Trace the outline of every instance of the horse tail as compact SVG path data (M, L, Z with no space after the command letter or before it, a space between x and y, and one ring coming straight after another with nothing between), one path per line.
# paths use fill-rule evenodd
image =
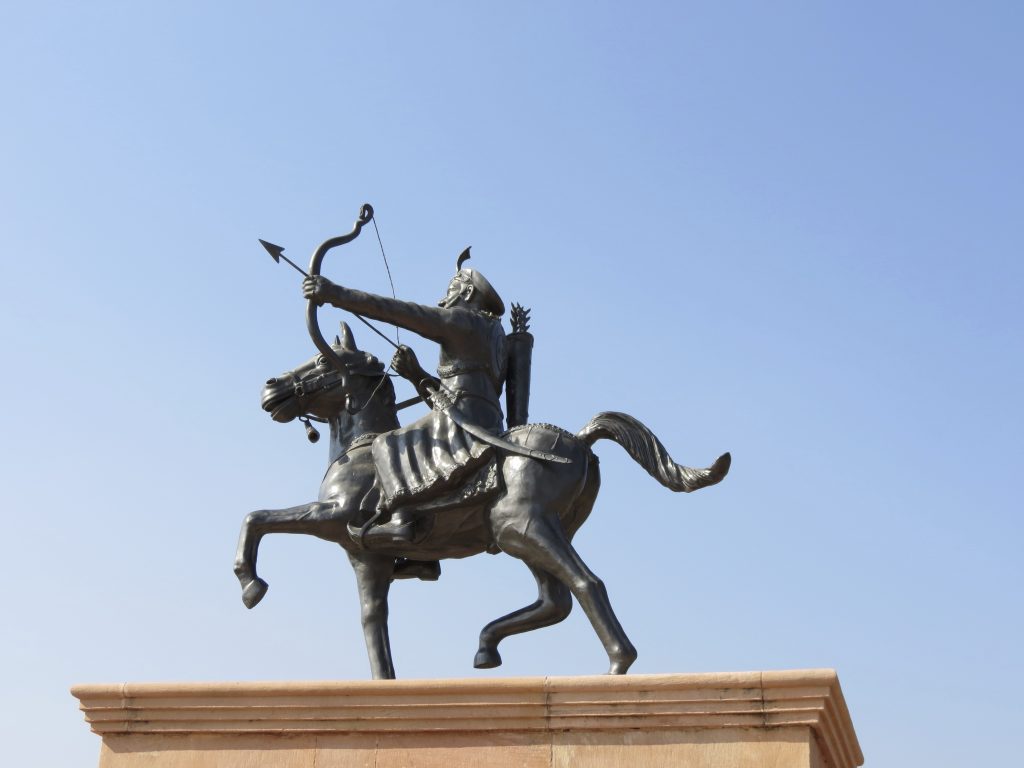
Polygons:
M693 468L676 464L660 441L649 428L633 417L621 412L601 412L577 433L577 437L590 446L599 439L610 439L622 446L633 459L661 484L673 491L691 492L720 482L728 473L731 463L731 453L724 453L709 468Z

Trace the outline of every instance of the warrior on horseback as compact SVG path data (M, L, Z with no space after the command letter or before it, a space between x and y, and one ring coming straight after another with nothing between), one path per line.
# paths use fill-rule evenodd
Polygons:
M500 321L506 307L481 273L463 267L469 249L458 260L457 271L438 307L428 307L338 286L318 276L325 252L351 241L373 217L372 207L364 205L351 233L326 240L314 252L302 291L309 300L306 323L319 355L265 383L262 408L278 422L315 419L331 426L329 464L315 501L288 508L256 510L244 518L234 566L246 607L258 605L269 586L256 572L260 540L269 533L305 533L339 544L347 553L356 575L365 641L374 678L394 678L387 622L389 588L395 578L437 578L439 559L502 552L523 561L537 580L538 600L487 623L481 631L474 666L484 669L502 664L497 645L508 636L555 624L567 617L575 598L587 615L609 658L609 673L625 674L637 654L615 615L603 582L590 570L571 542L592 511L600 485L598 459L592 448L600 439L616 442L653 478L673 492L691 492L720 482L729 470L731 459L727 452L706 469L677 465L651 430L626 413L600 412L576 433L548 424L527 424L530 336L526 329L527 312L513 305L513 332L507 338ZM315 310L324 303L401 326L441 345L437 378L425 373L408 347L400 347L391 365L431 404L431 413L404 427L399 426L393 385L381 360L358 349L346 325L332 346L321 336ZM508 401L508 432L498 397L504 384ZM286 260L280 247L263 242L273 258Z
M320 276L305 279L304 296L320 304L325 303L404 328L441 345L437 378L424 372L411 349L401 345L391 363L398 374L410 380L433 409L410 425L376 436L371 448L377 475L377 497L365 500L375 505L375 520L391 515L389 520L363 531L360 542L367 547L412 542L415 531L414 508L443 497L491 461L496 445L524 454L523 448L501 441L504 417L499 399L507 371L507 343L501 320L506 305L482 273L462 266L469 257L468 247L458 259L456 273L436 308L339 286Z

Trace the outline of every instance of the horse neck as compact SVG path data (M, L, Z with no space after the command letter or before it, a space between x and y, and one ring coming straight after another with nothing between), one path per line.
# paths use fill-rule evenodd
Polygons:
M343 409L329 420L330 432L330 449L329 464L333 464L348 448L356 438L369 433L376 434L397 429L400 425L393 405L386 406L381 403L380 392L368 404L354 415Z

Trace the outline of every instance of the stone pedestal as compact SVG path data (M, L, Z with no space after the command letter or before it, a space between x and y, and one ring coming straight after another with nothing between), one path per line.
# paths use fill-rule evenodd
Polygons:
M668 768L851 768L864 762L835 672L829 669L772 672L358 682L324 682L76 685L72 690L93 730L102 737L99 768L313 768L458 768L468 766L535 768Z

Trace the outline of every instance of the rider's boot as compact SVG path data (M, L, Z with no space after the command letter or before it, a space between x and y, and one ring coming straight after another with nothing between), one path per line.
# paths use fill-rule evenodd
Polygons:
M437 581L441 573L441 567L439 561L435 560L429 561L419 561L401 557L396 559L393 571L393 579L409 579L416 578L425 581Z
M373 527L365 533L363 540L368 548L384 545L404 545L412 543L414 530L414 521L405 519L402 515L395 515L387 522Z

